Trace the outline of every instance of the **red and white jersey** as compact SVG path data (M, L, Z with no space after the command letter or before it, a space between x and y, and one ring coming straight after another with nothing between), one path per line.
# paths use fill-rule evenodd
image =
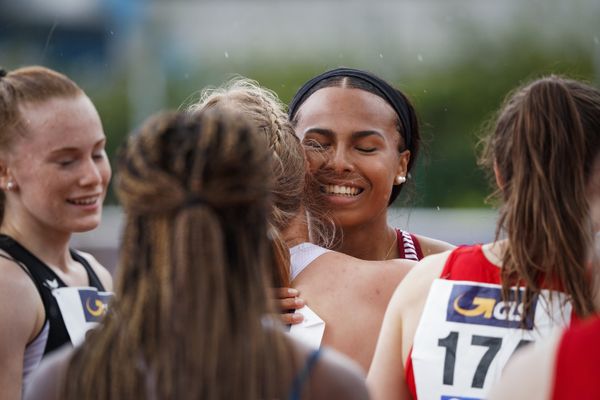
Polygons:
M449 256L440 278L433 282L414 338L412 350L406 366L407 382L414 398L429 399L482 399L486 397L492 384L499 379L504 367L514 352L523 345L547 336L569 324L571 313L571 306L563 293L544 290L532 303L530 312L527 316L523 315L522 290L511 292L508 299L503 300L500 282L500 268L489 262L483 253L481 246L464 246L453 251Z
M398 250L400 259L405 259L419 261L424 257L420 244L416 236L408 232L396 228Z

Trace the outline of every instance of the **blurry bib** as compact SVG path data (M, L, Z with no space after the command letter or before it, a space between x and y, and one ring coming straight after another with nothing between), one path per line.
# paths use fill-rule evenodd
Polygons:
M435 399L444 400L457 399L472 400L485 398L494 382L498 381L504 367L516 350L526 344L547 336L569 324L572 308L564 293L545 290L532 302L531 309L522 326L523 313L522 290L517 295L512 289L506 302L502 300L501 285L437 279L432 284L415 336L411 354L418 399Z
M108 310L108 306L113 294L109 292L102 292L92 287L60 287L51 291L57 302L59 307L72 344L76 346L82 343L85 337L87 331L97 325Z

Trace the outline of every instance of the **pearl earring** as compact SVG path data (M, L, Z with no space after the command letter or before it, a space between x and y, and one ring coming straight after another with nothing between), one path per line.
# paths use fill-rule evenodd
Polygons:
M16 184L11 180L10 182L9 180L6 186L6 190L11 191L16 187Z
M406 177L404 176L397 176L396 179L396 183L398 184L402 184L406 182Z

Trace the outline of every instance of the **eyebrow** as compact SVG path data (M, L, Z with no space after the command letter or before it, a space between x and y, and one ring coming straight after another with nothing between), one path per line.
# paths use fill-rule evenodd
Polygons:
M62 147L49 152L50 156L56 155L57 154L70 153L79 151L80 149L76 147ZM95 147L102 145L106 143L106 138L104 138L94 143L93 147Z
M354 139L358 139L374 135L379 137L385 139L383 135L379 132L374 130L364 130L362 131L353 132L351 136L353 140ZM326 137L331 138L335 136L335 132L329 129L321 128L309 128L304 134L306 135L312 133L318 134Z

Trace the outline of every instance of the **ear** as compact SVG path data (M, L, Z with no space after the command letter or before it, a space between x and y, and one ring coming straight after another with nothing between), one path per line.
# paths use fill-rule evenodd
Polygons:
M501 189L504 187L505 183L503 178L501 174L498 166L495 160L493 164L493 169L496 183L499 188Z
M9 168L5 157L0 156L0 189L6 191L11 191L16 188L16 184L10 166Z
M8 182L11 176L5 159L4 157L0 157L0 188L5 189Z
M408 170L408 164L410 160L410 150L406 150L401 152L399 158L397 167L394 180L394 185L402 184L405 180L403 182L399 182L397 178L402 177L407 178Z

